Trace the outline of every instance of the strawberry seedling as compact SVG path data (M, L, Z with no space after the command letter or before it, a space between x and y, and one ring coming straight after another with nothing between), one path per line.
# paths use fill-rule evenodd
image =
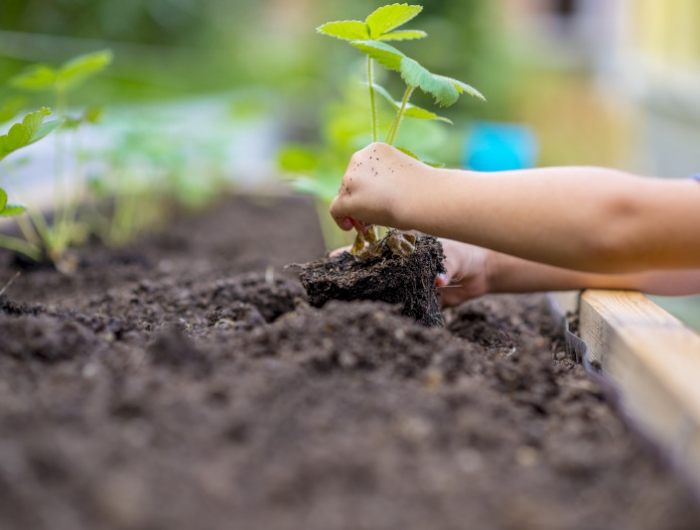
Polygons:
M319 33L347 41L367 57L367 83L370 102L370 117L374 142L378 140L378 135L376 95L380 95L389 102L396 114L385 138L386 143L394 145L401 124L404 118L441 121L451 123L448 119L428 110L410 104L411 95L418 89L433 97L437 105L444 107L454 104L461 94L465 93L483 100L481 93L471 86L456 79L435 74L386 42L425 38L427 34L423 31L413 29L405 30L397 29L413 19L422 11L422 5L394 4L378 8L363 21L352 20L329 22L316 29ZM407 87L400 101L396 101L387 90L374 82L374 61L389 70L398 72ZM379 254L383 245L387 245L387 241L378 241L373 226L364 231L359 229L351 252L361 258ZM410 238L394 233L390 247L393 251L402 255L409 255L414 247ZM399 147L402 151L417 158L409 149Z
M43 108L35 112L27 114L22 121L14 124L5 135L0 136L0 161L10 154L38 141L46 136L61 124L61 120L44 121L52 112L47 108ZM25 239L18 238L0 234L0 246L23 254L36 261L41 261L43 253L43 246L40 238L32 227L18 218L18 223ZM8 202L8 197L6 191L0 187L0 217L18 217L27 210L25 204Z
M79 233L84 232L76 218L77 209L80 198L80 169L78 168L72 180L72 192L67 193L64 181L64 168L66 149L62 134L57 134L54 175L54 201L53 208L54 220L51 226L40 212L29 208L28 213L31 218L31 223L18 219L18 223L28 244L33 246L23 245L23 253L35 260L48 260L54 263L59 270L70 272L74 265L66 254L68 248L77 238ZM83 123L95 123L99 118L101 110L94 108L85 109L79 116L68 115L68 96L71 91L106 68L112 61L112 51L106 50L77 57L56 68L46 65L33 65L9 80L9 85L15 89L32 92L41 92L48 91L53 93L59 120L53 122L53 129L61 125L62 132L69 130L73 132Z

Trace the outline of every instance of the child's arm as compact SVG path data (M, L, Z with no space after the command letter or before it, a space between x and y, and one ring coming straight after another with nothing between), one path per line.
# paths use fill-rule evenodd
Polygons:
M488 293L507 293L585 289L587 288L637 290L650 294L667 295L671 296L696 294L700 293L700 269L689 270L657 271L616 275L581 272L546 265L522 259L451 240L441 240L446 256L447 274L438 278L438 285L442 287L442 304L448 306L457 305L466 300Z
M466 242L528 260L565 268L598 273L623 273L667 268L682 269L700 268L700 183L635 177L619 171L597 168L555 168L483 174L473 172L431 168L385 144L375 143L354 155L343 180L339 194L331 205L331 213L342 228L351 229L350 218L369 224L378 224L405 229L415 229L438 236Z

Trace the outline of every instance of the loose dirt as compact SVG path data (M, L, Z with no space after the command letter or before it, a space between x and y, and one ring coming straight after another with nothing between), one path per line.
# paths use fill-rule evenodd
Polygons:
M71 278L46 269L22 273L0 301L0 529L261 529L344 529L675 530L700 528L700 511L684 485L624 425L580 367L566 358L559 327L541 295L485 297L445 313L446 328L426 328L398 314L396 307L378 302L329 302L319 309L310 307L293 271L282 267L322 257L322 242L311 205L303 199L254 200L228 199L205 215L180 215L166 234L145 237L128 249L110 251L96 244L80 250L81 270ZM16 274L8 254L0 252L0 285Z

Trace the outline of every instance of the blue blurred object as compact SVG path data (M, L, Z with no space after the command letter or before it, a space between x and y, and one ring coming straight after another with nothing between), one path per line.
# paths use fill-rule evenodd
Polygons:
M524 169L534 167L537 158L538 148L538 143L534 132L525 125L478 121L472 124L465 141L462 164L464 168L479 171L487 172Z

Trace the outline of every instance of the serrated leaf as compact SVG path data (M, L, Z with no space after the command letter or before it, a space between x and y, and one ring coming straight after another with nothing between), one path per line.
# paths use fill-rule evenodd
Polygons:
M420 161L420 158L414 153L408 149L406 148L400 147L396 147L396 149L397 149L403 153L415 159Z
M0 211L1 213L4 209L7 202L8 197L7 194L4 189L0 188Z
M0 212L0 216L7 217L19 215L27 210L26 205L18 203L6 203L4 208Z
M434 162L430 162L422 160L413 152L406 148L400 147L395 147L400 151L409 156L431 167L437 168L441 168L445 167L445 164L441 163Z
M367 26L364 22L352 20L345 21L338 21L326 23L316 28L316 32L340 39L349 41L358 40L365 40L370 38L369 34L369 30Z
M380 7L368 16L365 21L369 29L371 39L376 39L383 34L392 30L404 24L412 19L422 11L422 6L418 5L400 4L396 3L389 5Z
M390 70L400 71L401 67L401 62L406 56L394 47L382 42L373 40L352 41L352 45L373 59L386 68Z
M50 132L50 130L44 134L45 129L42 130L42 120L52 112L47 108L43 108L38 111L26 115L21 123L17 123L12 126L7 134L0 136L0 160L15 151L37 141Z
M447 118L438 115L432 112L417 106L409 106L405 111L404 115L405 117L423 120L428 120L441 121L452 125L454 123Z
M408 86L417 87L434 97L437 104L441 106L449 106L456 102L459 97L459 92L448 79L431 73L416 61L405 56L401 61L400 68L401 76Z
M0 108L0 124L9 121L15 117L23 108L26 102L26 98L22 96L16 95L5 100Z
M56 82L57 76L57 71L52 67L45 65L33 65L11 78L8 83L11 87L23 90L36 91L49 90L53 88Z
M376 39L382 41L412 40L425 38L429 35L425 32L420 30L400 30L383 34Z
M486 102L486 98L477 90L473 87L467 84L455 79L448 77L437 75L434 77L445 80L451 84L460 94L465 92Z
M113 61L113 54L111 50L104 50L88 54L74 58L63 65L57 73L56 84L63 89L73 88L89 78L97 74L106 68Z
M432 112L412 104L408 103L405 110L404 115L406 117L424 120L431 120L442 121L446 123L453 124L453 122L447 118L438 115ZM383 97L396 111L400 110L401 102L395 101L385 88L380 85L375 84L374 87L375 92Z

